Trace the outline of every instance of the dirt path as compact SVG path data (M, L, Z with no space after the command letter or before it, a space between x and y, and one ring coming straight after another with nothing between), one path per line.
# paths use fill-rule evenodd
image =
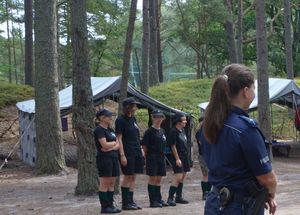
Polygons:
M77 177L77 173L75 169L69 169L70 173L66 175L38 177L33 175L32 169L17 162L0 172L0 215L13 214L24 215L31 214L46 215L59 214L72 215L99 214L100 208L97 196L85 197L78 197L73 195L76 184ZM120 214L137 214L141 215L170 214L202 215L203 211L204 203L201 199L200 180L200 172L196 162L195 167L189 175L187 179L185 189L185 197L190 201L190 205L181 205L160 209L149 209L146 187L147 176L142 175L138 177L137 191L135 196L136 202L142 206L144 210L132 212L123 212ZM274 163L275 171L277 172L279 181L279 187L277 199L279 205L277 215L300 215L300 158L276 158ZM168 186L172 175L170 170L167 176L164 180L162 188L164 198L167 197ZM120 194L116 198L117 205L120 205Z

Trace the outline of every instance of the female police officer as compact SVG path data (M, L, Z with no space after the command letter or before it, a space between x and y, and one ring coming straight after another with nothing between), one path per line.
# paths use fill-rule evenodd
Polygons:
M115 125L117 137L119 141L120 145L120 154L121 168L124 175L121 185L122 199L122 210L134 210L141 209L133 200L133 195L135 184L136 174L140 174L143 173L144 160L141 147L139 129L137 125L136 119L134 115L137 109L137 104L141 104L132 97L129 97L123 101L123 115L119 116L116 120Z
M149 177L148 186L148 192L150 203L150 207L157 207L168 206L168 204L163 201L160 190L160 185L162 176L166 176L166 168L165 163L164 152L166 144L166 138L163 130L161 127L161 125L166 116L159 110L153 110L151 114L152 122L152 126L146 130L143 138L142 145L144 150L146 161L146 172Z
M113 130L109 127L112 121L112 113L106 109L102 109L96 113L96 117L99 121L99 125L95 128L94 133L95 141L97 152L97 157L96 157L98 172L100 178L99 191L99 197L101 205L101 213L118 213L122 211L113 205L113 200L114 188L116 177L120 175L118 156L119 144L116 140L116 136Z
M190 171L190 167L188 155L187 142L187 138L185 134L184 128L187 122L186 117L183 113L177 112L172 119L174 127L170 131L167 140L168 145L171 147L172 153L173 156L170 157L170 161L174 172L174 177L171 185L169 191L169 196L167 202L170 206L176 206L176 203L184 204L188 204L188 201L183 198L182 195L183 183L186 173ZM174 195L176 192L176 198L174 202Z
M208 196L206 200L205 211L205 215L213 215L217 214L228 215L257 214L261 215L265 213L263 206L266 200L266 206L269 206L269 213L274 214L276 210L276 203L274 199L276 190L277 182L275 174L272 169L264 139L255 121L248 117L247 111L255 96L254 78L249 68L238 64L232 64L227 66L223 70L223 74L216 79L213 85L210 101L205 113L205 118L203 123L201 140L204 157L209 169L209 180L213 186L212 192ZM258 209L258 214L253 211Z

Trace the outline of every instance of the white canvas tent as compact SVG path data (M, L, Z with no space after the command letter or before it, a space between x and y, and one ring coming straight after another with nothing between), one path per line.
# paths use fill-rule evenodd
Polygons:
M291 108L295 107L298 104L300 104L300 90L293 80L287 79L269 78L269 103L276 103L289 106ZM258 102L257 91L257 81L256 79L255 84L256 88L255 93L256 96L250 106L249 110L252 111L256 109L257 109ZM208 102L203 102L198 105L201 111L205 110L208 104Z

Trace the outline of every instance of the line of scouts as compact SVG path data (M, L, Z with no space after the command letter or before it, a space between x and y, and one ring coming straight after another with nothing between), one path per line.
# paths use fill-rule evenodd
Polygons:
M188 155L187 140L184 130L187 122L185 114L177 113L173 116L173 126L167 139L161 125L166 116L159 110L153 110L151 116L152 126L146 130L141 143L138 125L134 116L139 102L130 97L123 101L123 114L116 119L115 124L115 132L109 127L112 123L112 113L104 108L96 113L96 117L99 122L94 131L95 141L97 152L97 162L98 174L100 178L99 191L99 198L101 206L101 213L120 213L121 209L117 208L114 204L113 197L116 177L120 176L120 166L124 176L121 183L122 205L122 210L138 210L142 208L134 201L134 194L136 174L142 174L144 165L146 163L146 173L149 177L148 184L148 191L150 206L154 208L169 206L176 206L176 203L183 204L188 204L188 201L183 198L182 192L184 179L186 175L190 170ZM164 150L167 144L171 147L172 155L169 160L174 172L174 176L169 191L169 195L167 201L162 200L160 184L163 176L166 176L166 168Z

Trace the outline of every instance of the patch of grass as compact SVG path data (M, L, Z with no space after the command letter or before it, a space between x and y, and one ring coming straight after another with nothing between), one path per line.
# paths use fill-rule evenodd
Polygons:
M199 103L208 101L210 94L213 80L205 79L200 80L180 81L164 83L150 88L149 93L150 96L166 104L177 109L190 113L195 117L198 118L199 114L199 109L198 105Z
M0 109L1 109L7 106L16 104L18 102L24 100L29 99L34 97L34 91L32 87L25 85L10 84L5 82L0 82Z

